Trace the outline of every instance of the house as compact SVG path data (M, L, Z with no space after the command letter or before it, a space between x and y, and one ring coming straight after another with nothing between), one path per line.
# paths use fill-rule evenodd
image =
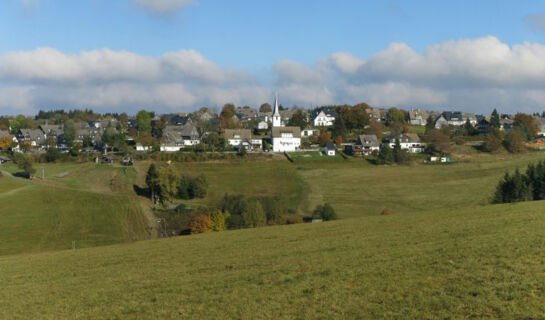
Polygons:
M196 127L190 123L182 126L167 125L163 131L162 142L160 147L160 151L171 152L175 152L187 146L194 146L200 143L200 136L198 131Z
M31 147L38 147L46 144L46 137L42 130L38 129L19 129L17 133L17 140L21 142L30 142Z
M545 136L545 119L540 117L535 117L534 120L537 126L538 130L538 136L541 137ZM501 119L500 122L501 124Z
M251 144L252 134L251 135L251 130L247 129L225 129L224 133L224 137L229 144L234 147L237 148L244 144L245 141L246 143L246 147L249 148Z
M258 111L248 106L244 106L242 107L237 107L235 110L235 114L240 120L245 121L249 121L254 120L258 118Z
M447 125L457 126L461 126L465 124L468 119L472 125L476 125L478 122L477 118L474 114L470 113L464 113L456 111L452 112L448 111L445 111L437 118L435 124L435 128L439 129L444 126Z
M378 140L376 135L367 134L365 135L359 135L356 144L353 149L353 153L355 154L364 155L369 155L376 151L378 152L380 148L380 144Z
M319 133L319 130L317 129L307 127L301 131L301 136L304 137L310 137L315 135Z
M135 147L136 151L140 152L144 152L149 151L151 150L151 146L145 146L141 144L143 143L136 143Z
M300 148L301 142L301 131L299 127L295 127L291 126L283 127L279 110L278 104L278 100L276 97L275 101L275 105L273 115L273 126L271 129L271 138L272 148L273 152L278 152L295 151Z
M333 143L329 142L327 142L323 150L323 153L328 156L335 156L336 151L335 146Z
M370 118L376 122L380 122L384 120L384 119L380 110L381 109L372 108L370 109L365 109L365 110L368 114Z
M505 133L507 133L513 128L514 124L514 120L507 118L505 118L500 119L500 130L504 132ZM540 132L544 132L540 129L539 130ZM539 133L538 134L539 136Z
M409 118L409 124L412 125L416 125L425 126L427 122L428 116L428 112L424 110L417 109L415 110L411 110L408 112Z
M394 136L389 136L386 140L390 148L394 148L394 147L398 139L402 150L406 150L410 153L420 153L424 151L424 148L418 135L414 133L404 133L406 134L401 134Z
M332 110L320 110L314 117L312 120L313 125L316 127L332 126L335 120L335 112Z
M256 124L255 129L260 130L267 130L268 128L268 122L263 120L261 121L260 121Z
M481 118L480 118L476 126L477 129L479 134L482 135L486 134L487 133L490 126L490 124L489 120L486 119L488 118L483 117Z

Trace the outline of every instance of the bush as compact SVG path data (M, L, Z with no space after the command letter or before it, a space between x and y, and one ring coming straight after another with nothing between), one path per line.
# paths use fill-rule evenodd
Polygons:
M296 224L303 223L303 219L302 216L298 215L299 214L295 214L287 217L287 219L286 223L289 224Z
M246 207L244 212L242 213L242 217L244 222L244 226L249 228L258 227L264 226L266 222L266 216L264 212L263 208L260 202L256 200L252 200L254 201L249 201Z
M204 233L211 232L212 230L212 224L208 216L203 214L197 214L199 215L194 215L191 219L189 225L191 232L191 234Z
M386 208L382 210L380 214L381 215L389 215L393 214L393 213L392 209L388 208Z
M324 221L334 220L338 219L337 215L333 208L327 203L323 204L325 205L318 205L313 212L312 217L314 219L321 219Z

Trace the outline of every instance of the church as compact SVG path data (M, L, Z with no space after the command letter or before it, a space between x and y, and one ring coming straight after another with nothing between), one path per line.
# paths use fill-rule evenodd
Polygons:
M295 151L300 148L301 142L301 131L299 127L287 126L283 126L279 109L278 103L278 99L276 96L275 100L274 111L272 117L271 139L272 147L273 152L291 152Z

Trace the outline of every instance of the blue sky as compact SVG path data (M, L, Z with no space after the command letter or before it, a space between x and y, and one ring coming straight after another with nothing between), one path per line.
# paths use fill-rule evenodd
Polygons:
M221 99L241 104L257 104L277 90L286 92L286 104L299 104L307 107L322 103L352 103L360 100L374 102L377 106L398 104L433 108L454 105L479 111L489 107L483 99L470 93L471 87L463 88L454 96L446 87L459 80L457 75L444 79L445 86L438 88L421 82L422 75L388 78L389 73L375 74L376 68L383 65L384 61L371 65L369 60L395 43L402 43L419 55L428 48L453 41L476 41L472 45L482 45L479 39L494 38L487 43L500 51L502 46L512 47L526 43L540 44L545 42L544 17L539 15L545 10L544 2L534 1L284 1L139 0L2 0L0 4L0 87L0 97L7 95L0 107L8 112L27 112L53 104L64 107L78 107L76 92L83 97L80 104L88 104L91 96L99 92L141 89L154 87L155 98L139 101L133 98L117 97L90 104L97 109L132 110L144 105L162 110L197 108L202 105L222 105ZM187 76L187 66L181 67L182 72L173 79L162 76L138 88L133 83L141 80L124 78L95 83L104 77L90 79L76 88L57 79L30 75L24 70L13 70L13 52L32 54L31 62L40 68L47 53L37 52L37 48L51 48L51 57L60 54L78 59L82 52L93 52L107 49L115 53L124 52L155 59L158 65L165 54L190 49L193 58L206 60L208 66L230 80L201 80L198 75ZM514 85L520 87L534 78L526 74L526 80L516 84L489 83L485 89L490 91L490 96L503 96L502 100L492 100L489 104L500 104L506 110L541 108L537 102L543 88L539 86L526 93L520 88L513 92ZM342 72L326 69L326 60L339 51L361 61L354 64L361 69ZM417 97L389 100L366 96L374 89L370 85L379 86L384 95L401 92L423 91ZM160 86L168 85L185 90L182 95L167 101L172 92ZM345 88L354 87L350 94L330 83L333 78ZM93 72L97 67L87 60L78 62ZM47 93L66 94L68 90L72 98L63 100ZM2 56L8 65L9 73L2 75ZM191 65L196 65L184 51L182 60ZM66 68L62 62L46 60L60 69ZM208 92L216 92L216 99L206 98ZM425 67L431 58L423 57ZM478 80L478 76L466 80L470 82ZM158 2L163 2L164 7L156 8ZM513 61L507 60L503 62L508 67ZM297 76L289 73L299 68ZM229 76L234 69L238 76ZM322 79L315 83L314 77ZM520 100L523 105L514 105Z

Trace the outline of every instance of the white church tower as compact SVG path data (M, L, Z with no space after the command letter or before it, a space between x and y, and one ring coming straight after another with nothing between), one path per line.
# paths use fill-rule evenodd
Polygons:
M275 127L280 127L282 126L281 121L281 116L279 111L278 100L278 96L276 93L275 100L275 104L273 113L272 118L272 126Z

